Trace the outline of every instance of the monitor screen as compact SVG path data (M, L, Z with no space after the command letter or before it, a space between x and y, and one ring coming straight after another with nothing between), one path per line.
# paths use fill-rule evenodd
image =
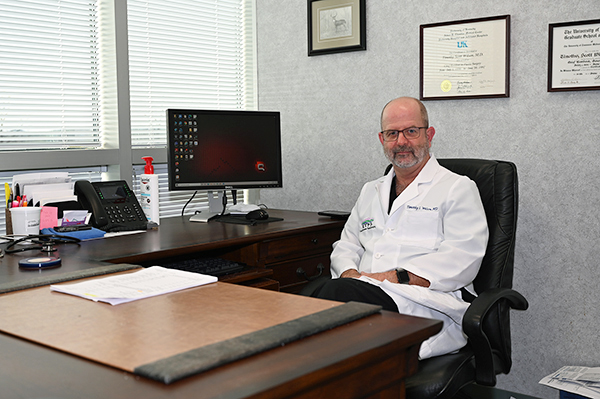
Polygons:
M211 110L167 109L168 158L168 177L170 190L214 190L264 188L282 187L280 112L228 110Z

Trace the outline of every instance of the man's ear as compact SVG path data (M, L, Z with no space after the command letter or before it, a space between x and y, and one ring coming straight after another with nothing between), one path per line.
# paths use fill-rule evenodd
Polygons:
M429 127L426 132L427 137L429 144L430 148L431 146L432 140L435 134L435 128L433 127Z
M383 135L380 131L378 134L378 135L380 142L383 145L384 144Z

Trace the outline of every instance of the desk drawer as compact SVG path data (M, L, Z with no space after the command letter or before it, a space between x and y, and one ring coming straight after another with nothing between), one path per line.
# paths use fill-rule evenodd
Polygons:
M265 241L260 244L260 259L267 264L275 262L318 254L325 253L328 255L332 252L332 244L340 238L340 231L336 229L325 230L306 233L284 238Z
M286 292L297 292L309 282L302 274L298 273L298 269L302 269L308 277L314 277L322 273L322 275L330 275L330 257L328 253L321 255L282 262L269 265L273 272L272 278L280 282L280 290ZM322 266L322 272L318 269Z

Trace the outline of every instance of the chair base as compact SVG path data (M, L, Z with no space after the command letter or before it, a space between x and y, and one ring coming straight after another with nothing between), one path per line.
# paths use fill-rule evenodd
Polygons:
M465 347L455 353L423 360L419 361L419 371L413 376L409 377L406 381L406 398L411 399L449 399L454 398L456 393L464 386L472 382L475 374L474 363L474 356L471 347Z

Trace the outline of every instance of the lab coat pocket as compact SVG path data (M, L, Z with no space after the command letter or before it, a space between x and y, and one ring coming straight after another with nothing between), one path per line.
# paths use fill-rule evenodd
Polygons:
M401 244L415 246L430 249L436 249L439 244L439 221L439 210L408 209L403 218L402 227L400 234Z

